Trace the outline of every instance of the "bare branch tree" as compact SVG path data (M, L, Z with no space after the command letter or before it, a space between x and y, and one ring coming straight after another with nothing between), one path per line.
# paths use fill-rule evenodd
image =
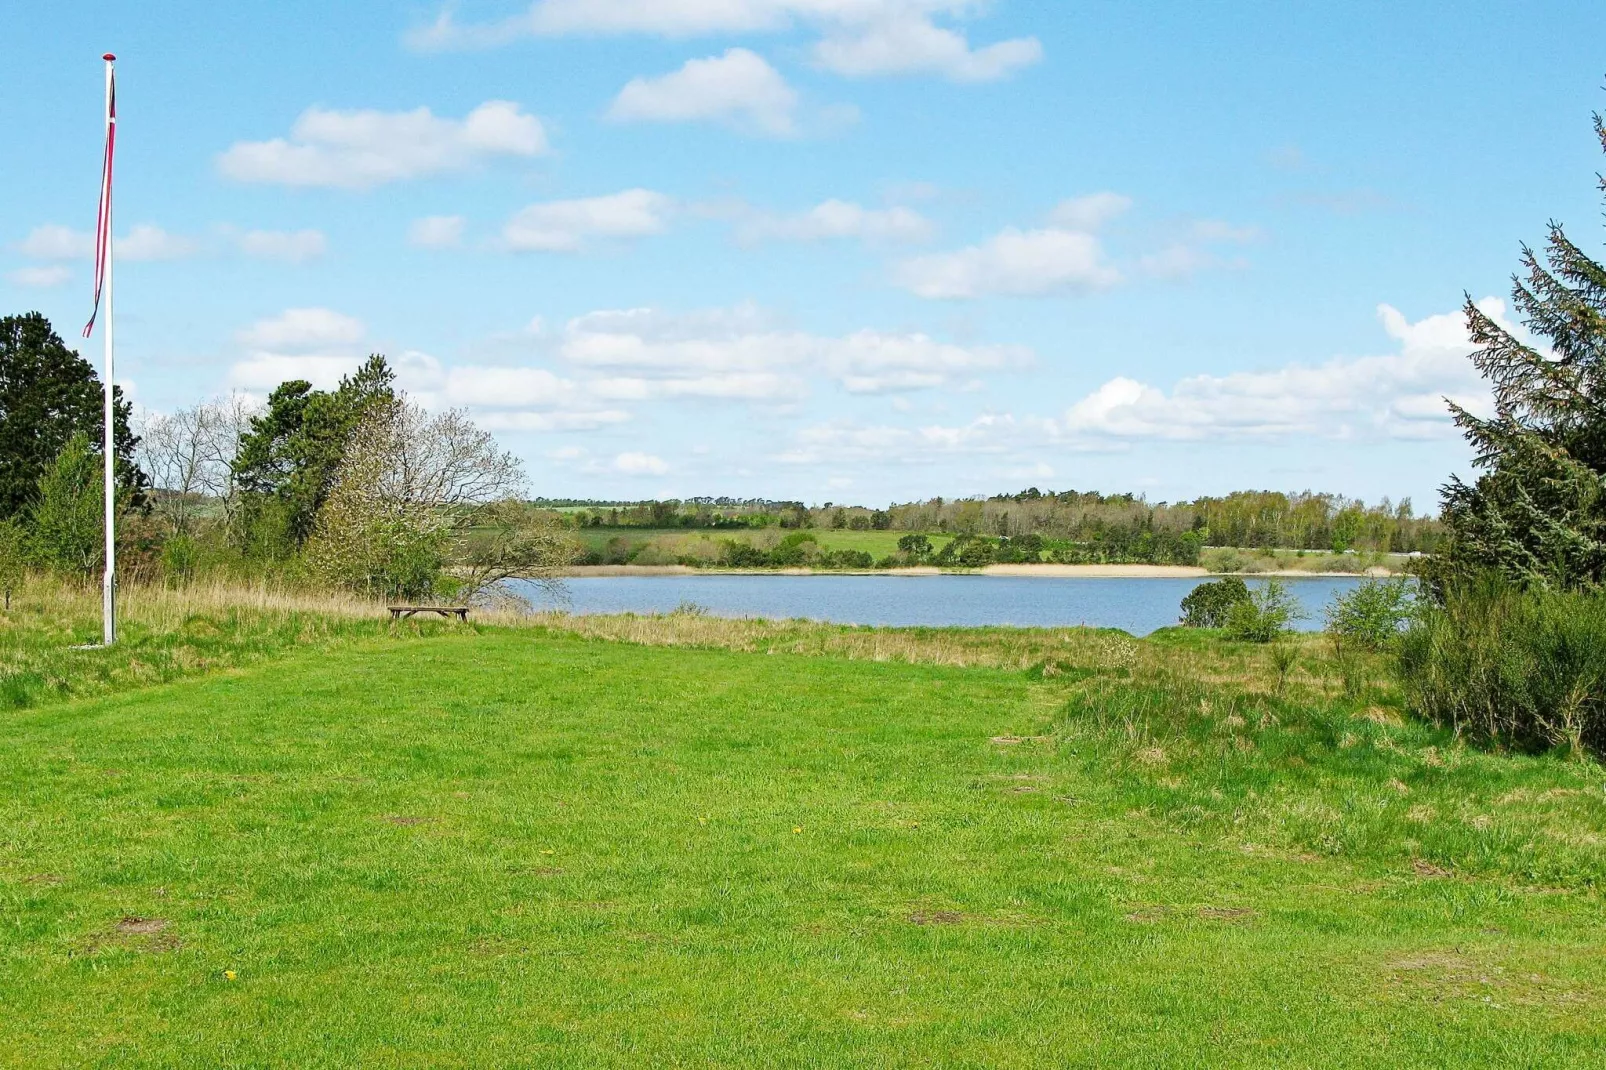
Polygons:
M351 435L335 485L320 512L307 549L309 563L333 582L388 595L424 593L443 569L462 584L463 598L479 600L508 595L507 580L526 579L549 586L557 582L558 570L574 558L574 546L558 528L542 523L515 498L524 485L521 463L459 409L433 414L402 397L375 409Z
M198 511L206 507L208 499L226 504L230 498L230 471L242 432L258 408L244 395L234 394L168 414L147 414L139 428L138 464L149 474L156 492L153 497L156 510L167 520L176 534L190 534Z

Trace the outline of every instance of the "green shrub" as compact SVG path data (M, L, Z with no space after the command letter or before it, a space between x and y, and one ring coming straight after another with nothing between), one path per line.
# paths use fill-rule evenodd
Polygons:
M1423 603L1400 640L1398 671L1408 702L1418 714L1485 742L1533 750L1562 746L1578 752L1606 753L1606 593L1523 590L1493 573L1446 586L1441 603Z
M1182 600L1182 625L1189 627L1225 627L1232 606L1250 601L1249 589L1241 578L1229 577L1221 580L1201 584Z
M857 550L846 549L828 552L822 559L821 564L825 567L831 569L841 569L860 570L874 568L875 562L873 556L868 552Z
M101 460L92 450L87 436L81 432L72 436L39 479L36 498L29 511L32 556L41 566L56 574L87 577L101 567L104 552L103 473Z
M745 541L731 539L722 541L722 545L719 562L721 566L729 568L746 568L767 567L770 562L770 555L758 547Z
M930 558L934 552L929 538L923 534L911 534L900 537L897 544L898 551L913 561L922 562Z
M1234 603L1227 612L1226 631L1230 638L1245 642L1270 643L1279 638L1293 621L1304 616L1297 601L1280 580L1270 579L1261 587L1251 592L1248 600Z
M1381 649L1396 639L1411 615L1412 596L1407 579L1378 580L1369 578L1347 594L1338 596L1326 609L1327 630L1339 643L1349 643L1373 650Z

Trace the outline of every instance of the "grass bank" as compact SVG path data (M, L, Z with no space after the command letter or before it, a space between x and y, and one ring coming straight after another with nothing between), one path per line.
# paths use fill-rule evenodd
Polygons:
M1603 1037L1602 771L1593 764L1477 752L1404 716L1379 664L1345 672L1310 638L1284 680L1264 649L1172 630L1145 640L1088 629L879 630L699 617L569 618L388 630L361 604L199 605L142 608L150 650L214 628L214 663L175 668L196 678L156 684L111 670L90 692L49 692L0 718L1 1062L41 1066L359 1065L1108 1066L1596 1066ZM57 610L66 639L84 624Z

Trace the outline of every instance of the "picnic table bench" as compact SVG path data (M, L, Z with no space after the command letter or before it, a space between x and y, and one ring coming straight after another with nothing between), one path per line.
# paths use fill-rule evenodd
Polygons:
M456 616L460 622L466 623L469 607L465 606L423 606L397 605L387 607L393 623L402 618L409 618L419 613L435 613L442 617Z

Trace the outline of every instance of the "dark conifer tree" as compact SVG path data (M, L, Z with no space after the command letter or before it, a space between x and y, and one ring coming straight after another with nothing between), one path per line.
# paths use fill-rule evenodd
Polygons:
M68 348L44 316L38 313L0 317L0 518L16 517L33 498L39 479L74 434L83 434L97 451L102 440L103 392L94 368L75 351ZM120 489L132 505L142 505L147 478L132 461L138 439L129 428L130 404L123 398L121 388L114 388L114 440Z
M1455 477L1443 490L1444 517L1451 532L1441 565L1444 577L1495 570L1518 582L1565 588L1599 585L1606 577L1606 269L1571 241L1558 223L1551 223L1543 261L1526 245L1521 252L1526 277L1513 276L1515 309L1535 337L1548 340L1548 352L1522 342L1467 300L1466 311L1471 337L1480 347L1471 358L1494 392L1495 415L1485 420L1452 403L1453 417L1475 449L1475 463L1483 472L1472 485ZM1606 124L1597 114L1594 128L1606 151Z

